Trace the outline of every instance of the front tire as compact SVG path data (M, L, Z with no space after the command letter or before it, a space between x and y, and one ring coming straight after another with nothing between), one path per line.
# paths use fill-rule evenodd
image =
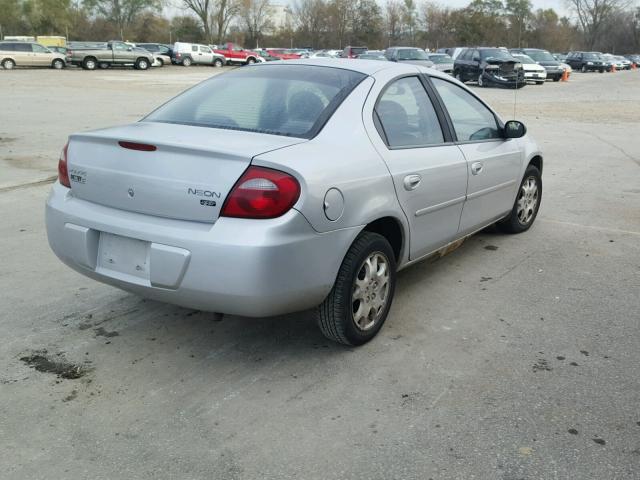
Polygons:
M145 58L140 58L136 61L135 66L135 68L139 70L146 70L150 67L150 62Z
M484 82L483 75L484 74L480 73L478 79L477 84L478 82L478 86L482 88L486 87L486 83Z
M386 238L376 233L366 231L359 234L344 258L332 290L317 310L318 325L323 334L329 339L346 345L361 345L374 338L386 320L393 298L396 279L396 263L394 253Z
M214 67L219 68L223 67L224 66L224 62L220 59L216 59L213 63Z
M539 210L542 196L542 183L541 174L537 167L529 165L526 170L519 189L518 194L511 212L508 216L497 224L499 229L507 233L521 233L528 230L534 222Z
M58 70L63 69L65 66L65 62L59 59L54 59L56 60L53 60L51 67Z

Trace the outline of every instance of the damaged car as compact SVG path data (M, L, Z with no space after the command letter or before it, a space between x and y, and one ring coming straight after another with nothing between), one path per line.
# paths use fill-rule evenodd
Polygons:
M468 48L455 59L454 66L454 75L460 82L476 81L480 87L496 86L507 88L521 88L526 85L525 74L522 64L518 59L514 57L505 48Z

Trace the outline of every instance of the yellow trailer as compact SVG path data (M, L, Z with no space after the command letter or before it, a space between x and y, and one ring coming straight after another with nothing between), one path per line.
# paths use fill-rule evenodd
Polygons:
M61 36L37 36L36 39L37 42L44 46L51 46L66 47L66 38Z

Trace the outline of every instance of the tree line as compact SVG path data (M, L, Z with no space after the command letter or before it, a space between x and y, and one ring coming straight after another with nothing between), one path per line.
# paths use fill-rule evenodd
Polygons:
M530 0L473 0L464 8L451 8L426 0L386 0L382 3L376 0L297 0L286 8L277 25L274 21L274 3L287 0L176 0L178 14L168 17L162 13L166 0L0 0L0 35L60 35L72 40L93 40L120 39L132 41L170 43L176 41L210 43L235 42L251 48L261 45L319 48L342 48L347 45L363 45L373 49L381 49L393 45L406 45L434 49L441 47L475 45L537 47L555 51L583 49L623 53L636 53L640 51L640 7L633 5L631 0L567 0L572 16L562 16L552 9L534 9Z

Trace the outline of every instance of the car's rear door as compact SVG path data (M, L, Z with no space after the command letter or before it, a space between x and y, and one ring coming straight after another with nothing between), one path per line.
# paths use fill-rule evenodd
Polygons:
M410 226L409 258L415 259L437 250L454 239L457 232L467 185L467 168L465 159L462 153L451 140L444 118L436 109L425 87L424 79L417 75L410 75L390 81L378 97L373 115L376 132L372 132L372 141L384 159L392 176L398 199Z
M502 217L511 210L519 183L519 177L524 159L517 139L505 139L503 129L493 112L480 100L466 89L453 82L440 78L431 77L431 81L444 107L459 149L466 159L468 168L468 184L465 202L460 223L460 234L468 234Z

